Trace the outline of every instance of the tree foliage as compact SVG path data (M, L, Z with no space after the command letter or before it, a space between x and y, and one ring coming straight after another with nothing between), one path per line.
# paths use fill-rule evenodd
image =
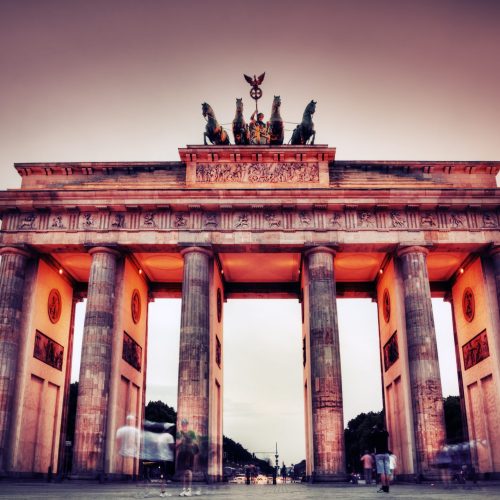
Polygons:
M360 459L366 449L370 449L370 433L375 425L379 424L383 424L383 411L377 412L362 413L358 415L353 419L349 421L347 427L344 432L346 457L346 464L348 472L356 471L361 472L362 466Z
M173 408L159 400L157 401L149 401L145 408L145 419L151 421L155 422L170 423L176 423L177 417L177 413Z
M70 389L68 405L68 412L67 429L66 440L72 442L74 441L75 425L76 415L76 411L78 392L78 382L70 383Z
M449 396L443 400L447 440L447 444L453 444L463 442L466 440L463 430L463 423L459 396Z

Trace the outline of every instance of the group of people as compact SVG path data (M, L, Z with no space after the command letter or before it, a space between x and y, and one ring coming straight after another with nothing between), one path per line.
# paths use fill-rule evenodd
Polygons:
M396 457L388 447L388 443L389 433L380 425L376 425L372 430L370 437L371 453L369 450L365 450L364 454L360 459L363 465L365 483L369 486L372 482L374 464L376 469L376 472L380 477L381 488L377 491L382 492L389 493L390 484L393 479L394 473L397 463Z
M175 441L171 431L175 424L150 422L146 421L142 433L136 425L136 419L134 415L129 415L126 420L126 425L119 428L116 435L118 453L123 457L123 469L125 473L134 471L134 460L139 459L143 460L143 464L149 462L160 462L161 474L161 488L160 497L170 496L165 489L167 479L173 478L174 472L174 456L177 456L177 475L183 479L183 489L179 496L188 497L201 494L199 490L194 493L192 491L192 473L196 456L200 452L195 432L189 429L187 419L181 420L181 429L177 432Z
M129 415L125 426L119 428L116 435L118 452L123 458L123 469L125 473L135 471L135 459L140 459L144 462L160 462L162 483L160 497L170 496L166 491L165 487L167 478L172 478L174 474L174 457L176 457L177 476L183 478L183 488L179 496L188 497L201 494L200 490L192 492L192 477L195 458L200 452L197 436L194 431L190 430L186 419L181 419L181 429L177 432L175 441L172 431L175 424L150 422L146 421L142 432L137 428L135 416ZM390 484L396 465L396 457L388 448L388 432L379 425L374 427L370 436L371 452L367 449L360 459L363 465L365 481L368 485L372 483L372 470L375 463L377 473L380 477L381 487L378 491L388 493ZM287 482L288 470L283 462L280 472L283 482Z

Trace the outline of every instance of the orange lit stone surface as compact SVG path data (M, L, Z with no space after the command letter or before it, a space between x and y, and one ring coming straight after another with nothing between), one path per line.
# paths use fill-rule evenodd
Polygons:
M30 294L39 292L35 268L41 261L60 276L76 300L87 295L91 309L84 328L91 340L82 358L83 370L100 376L84 378L78 416L79 427L74 464L79 475L131 473L138 464L117 460L111 437L130 410L140 418L145 375L124 363L120 353L124 332L143 348L145 365L146 313L136 327L130 316L131 293L138 288L143 306L153 297L182 297L180 409L207 440L207 459L197 465L196 476L219 480L222 473L222 425L223 359L221 355L223 300L239 297L286 297L304 302L303 338L305 349L304 382L307 471L317 481L343 479L342 401L335 304L336 297L371 297L381 305L384 289L390 294L391 314L387 322L379 306L380 350L396 333L399 355L383 374L387 424L393 448L401 458L399 474L432 476L431 464L444 436L432 313L430 297L446 297L453 302L461 393L471 438L488 442L490 447L473 458L479 472L500 472L500 448L493 438L500 427L494 408L500 407L500 323L498 307L500 280L500 227L499 194L495 178L500 169L500 162L336 161L335 148L319 145L262 147L189 146L179 149L180 161L159 162L31 163L14 166L21 177L21 189L0 192L2 263L0 281L3 314L8 324L0 349L7 371L0 383L0 466L3 472L41 472L47 456L61 456L58 439L43 448L41 459L16 461L20 441L12 422L14 417L33 414L33 402L53 379L42 374L31 380L29 349L21 349L16 338L27 338L33 328L27 319L35 306ZM485 329L490 356L466 371L461 355L463 345ZM471 287L476 298L476 316L467 324L459 317L463 287ZM70 347L73 327L68 322L57 343ZM105 249L100 276L95 274L96 248ZM99 298L106 287L113 288L115 299L107 305ZM67 378L58 382L61 394L67 394ZM63 410L57 417L56 428L64 428ZM14 394L20 397L20 407L12 408ZM406 248L424 249L409 254Z

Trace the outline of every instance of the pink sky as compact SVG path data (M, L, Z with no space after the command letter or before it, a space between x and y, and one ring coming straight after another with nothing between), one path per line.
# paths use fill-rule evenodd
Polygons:
M245 2L241 1L93 0L0 0L0 189L19 187L21 181L12 167L14 162L176 160L178 147L201 142L204 125L200 103L209 101L222 124L233 120L236 97L244 97L247 119L253 107L242 74L266 73L261 108L268 117L273 94L282 95L282 115L287 122L299 122L304 108L311 98L318 101L315 120L317 142L337 147L337 159L398 160L500 160L500 2L493 0L358 0ZM283 396L284 418L264 420L263 409L271 404L274 391L247 388L247 407L238 406L240 381L225 396L226 409L240 409L239 417L225 416L226 433L252 450L278 440L283 443L283 458L287 463L303 457L302 401L295 401L293 408L285 405L288 396ZM364 381L354 369L345 393L352 401L346 411L351 417L361 410L375 409L381 397L358 392ZM279 327L268 319L256 327L249 342L265 342ZM349 330L377 332L373 321L359 327L340 311L342 335L350 339ZM277 387L290 386L301 377L297 367L281 367ZM238 329L241 303L228 305L227 330ZM161 331L178 332L178 322L173 312L168 327L159 319L151 338L163 336ZM226 351L233 349L233 366L227 359L226 373L237 373L238 342L231 344L228 335ZM275 429L286 419L295 425L278 439L269 429ZM259 306L248 305L248 317L260 317ZM159 386L176 383L158 371ZM371 304L356 315L369 318ZM258 422L258 435L253 427L248 429L248 421ZM298 307L294 301L289 317L293 319ZM371 362L379 362L377 352Z

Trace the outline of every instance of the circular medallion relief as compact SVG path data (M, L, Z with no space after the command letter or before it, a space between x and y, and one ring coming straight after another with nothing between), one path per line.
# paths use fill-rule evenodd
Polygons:
M136 289L133 290L131 301L131 313L133 322L136 324L139 322L141 315L141 299L139 291Z
M388 291L388 289L385 289L383 293L383 305L382 303L383 316L386 323L388 323L390 319L391 311L390 295Z
M473 320L475 313L475 300L473 292L471 288L467 287L463 293L462 303L463 313L465 318L469 323Z
M222 314L222 295L221 290L219 287L217 290L217 318L219 323L221 322Z
M60 293L57 289L53 288L50 292L48 298L48 315L51 322L55 324L59 321L61 315L62 305L62 301Z

